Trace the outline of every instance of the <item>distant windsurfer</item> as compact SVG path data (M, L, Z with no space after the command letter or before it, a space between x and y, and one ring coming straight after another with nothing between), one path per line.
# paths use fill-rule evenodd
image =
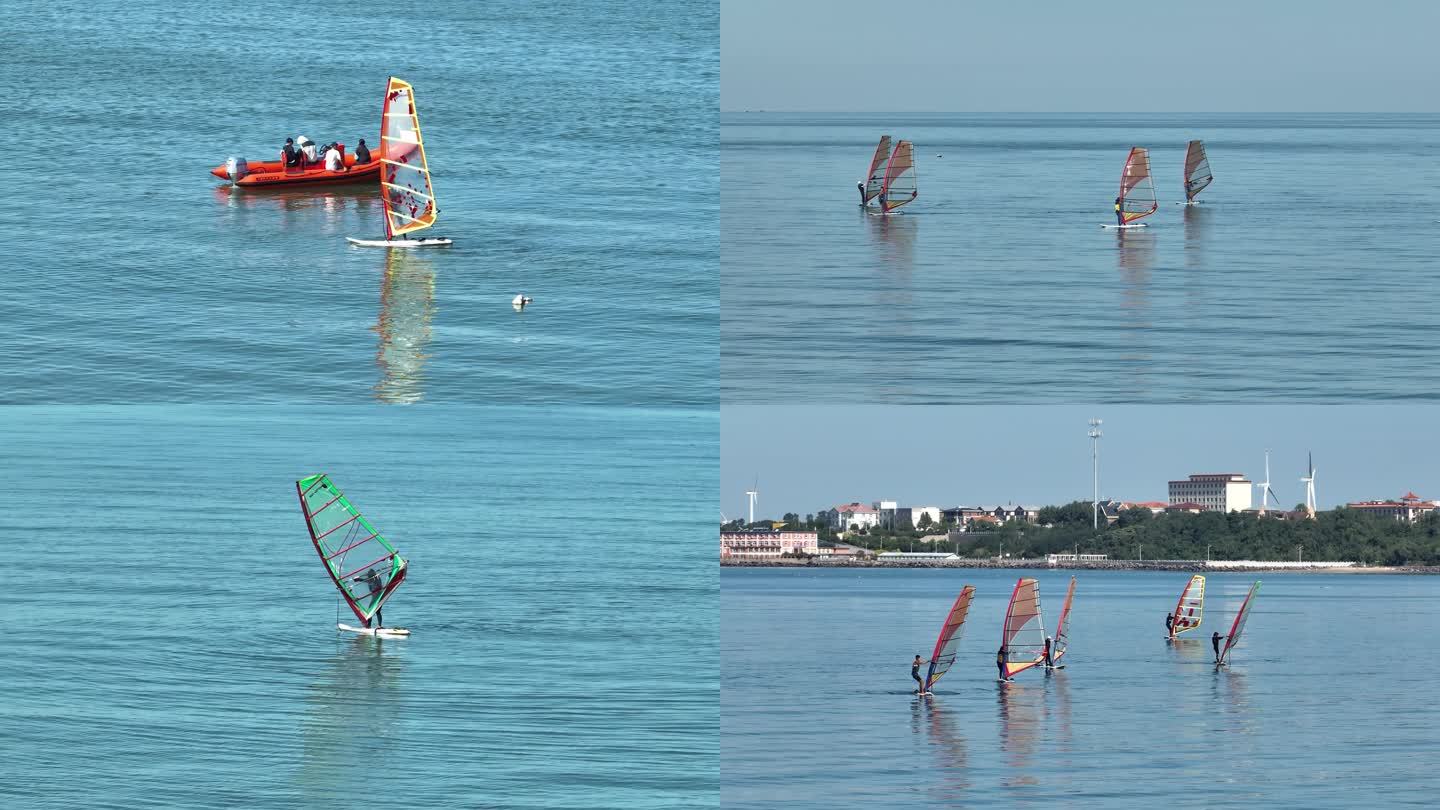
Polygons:
M1009 680L1006 674L1006 666L1008 655L1007 647L1003 645L998 650L996 661L999 672L999 677L1001 681Z
M1167 613L1165 623L1167 630L1167 637L1174 639L1175 635L1174 622L1175 618L1173 613Z
M375 568L371 567L363 575L355 577L352 581L358 582L367 586L369 590L366 595L373 600L377 600L383 590L383 582ZM377 608L374 618L376 628L384 628L383 611ZM371 628L371 619L366 619L365 624L366 628Z
M864 207L867 201L866 198L865 185L866 185L864 181L857 182L857 187L859 191L861 201L860 206Z
M1054 669L1054 664L1052 656L1052 649L1053 637L1047 636L1044 642L1044 649L1043 664L1046 669Z
M370 152L363 138L358 140L358 144L355 149L356 161L357 165L370 162L371 158Z
M1211 641L1215 656L1215 662L1218 666L1220 662L1220 642L1222 637L1221 634L1217 631L1212 634Z
M1114 209L1117 220L1117 226L1122 226L1125 224L1123 214L1123 197L1116 197L1114 204Z
M925 663L921 656L917 653L912 662L912 677L917 683L917 694L925 694L925 684L919 673L920 666Z

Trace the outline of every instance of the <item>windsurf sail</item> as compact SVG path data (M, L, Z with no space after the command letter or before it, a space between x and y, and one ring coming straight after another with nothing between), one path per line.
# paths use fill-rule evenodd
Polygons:
M1191 140L1188 144L1186 155L1184 180L1186 198L1187 202L1191 200L1202 190L1211 183L1213 179L1203 142L1199 140Z
M1202 621L1205 587L1205 576L1195 575L1190 578L1182 592L1172 615L1172 637L1199 627Z
M385 213L386 239L391 240L398 236L434 226L438 214L411 85L399 79L390 77L382 113L380 159L382 164L381 189Z
M1123 223L1127 224L1154 213L1159 208L1150 171L1148 151L1141 147L1133 147L1128 157L1122 175L1120 187L1121 207Z
M1069 618L1076 586L1076 578L1072 576L1064 603L1057 622L1056 629L1052 644L1052 664L1059 661L1063 656L1068 648Z
M1045 636L1041 619L1039 589L1037 580L1032 578L1021 578L1017 582L1007 609L1003 633L1002 642L1006 649L1005 673L1008 678L1043 662Z
M1256 580L1249 591L1236 616L1221 652L1220 663L1228 663L1229 654L1238 643L1261 582Z
M300 479L296 484L301 506L312 541L332 580L356 616L367 623L381 608L403 581L408 570L408 563L398 552L348 500L324 473Z
M932 687L953 665L956 659L958 648L963 632L963 628L974 594L974 586L965 585L958 595L946 619L936 643L930 662L925 683L925 691L929 692Z
M892 211L912 201L918 196L917 179L913 157L913 145L908 141L901 140L896 144L886 167L880 200L882 210L886 212Z
M884 184L885 173L891 153L891 137L887 135L882 135L877 146L869 168L865 187L864 200L867 205L880 194Z

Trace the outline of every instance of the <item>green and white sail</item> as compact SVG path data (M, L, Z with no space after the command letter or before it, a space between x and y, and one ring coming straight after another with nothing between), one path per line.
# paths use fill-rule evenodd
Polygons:
M381 608L403 581L408 569L406 560L350 502L325 474L319 474L300 479L296 484L297 493L312 541L332 580L356 616L367 623Z

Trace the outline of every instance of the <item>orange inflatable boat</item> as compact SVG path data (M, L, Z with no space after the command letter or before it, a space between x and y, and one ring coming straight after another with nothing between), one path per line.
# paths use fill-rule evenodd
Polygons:
M321 163L309 165L303 168L285 167L282 160L250 162L242 158L232 158L211 170L211 174L222 179L230 180L235 186L248 187L346 183L378 180L380 167L378 152L372 152L372 161L358 165L354 154L346 154L344 158L346 171L327 171Z

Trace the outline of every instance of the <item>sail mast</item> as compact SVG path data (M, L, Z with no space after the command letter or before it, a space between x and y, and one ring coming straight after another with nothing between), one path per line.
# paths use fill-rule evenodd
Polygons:
M1154 213L1159 208L1150 171L1148 152L1144 147L1133 147L1128 157L1122 175L1120 189L1123 223L1128 224Z
M1206 578L1202 575L1195 575L1190 578L1182 592L1172 615L1172 635L1177 636L1181 633L1196 629L1202 624L1205 587Z
M1187 203L1192 201L1197 194L1211 183L1213 179L1203 141L1199 140L1190 140L1187 147L1185 164L1184 185Z
M1020 578L1017 582L1007 609L1001 642L1006 648L1005 674L1007 678L1043 662L1044 650L1044 632L1041 618L1038 582L1032 578Z
M930 691L931 687L952 667L957 656L959 643L963 634L963 627L974 596L974 586L967 585L962 588L945 620L933 651L925 683L925 691Z

